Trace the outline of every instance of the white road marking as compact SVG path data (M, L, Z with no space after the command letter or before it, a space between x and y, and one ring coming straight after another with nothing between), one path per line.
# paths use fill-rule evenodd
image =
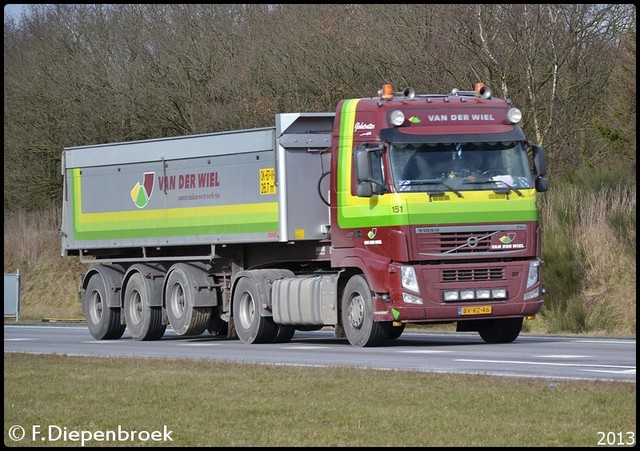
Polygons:
M176 346L218 346L221 344L219 343L176 343Z
M457 361L463 362L486 363L514 364L531 365L563 366L579 367L602 368L618 368L628 370L635 370L635 367L629 366L607 365L589 364L567 363L543 362L519 361L491 360L467 359L454 359Z
M295 346L291 345L293 346L284 346L280 348L282 349L286 349L305 350L323 349L327 349L331 347L327 346Z
M608 344L613 344L611 343L620 344L631 344L635 345L636 341L625 340L621 339L606 339L602 340L586 339L580 339L578 340L574 340L574 342L581 343L587 343Z
M537 358L566 359L583 358L587 358L592 356L582 355L542 355L540 356L534 356Z
M604 373L625 374L636 374L636 369L634 368L635 369L617 371L609 370L602 370L588 369L584 369L581 371L593 372Z

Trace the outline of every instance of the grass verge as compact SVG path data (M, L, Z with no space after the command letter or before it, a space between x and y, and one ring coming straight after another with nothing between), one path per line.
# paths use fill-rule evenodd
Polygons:
M234 447L255 446L465 446L598 446L602 432L618 434L624 440L636 430L636 385L627 383L588 381L549 381L464 375L437 375L415 372L362 370L358 369L281 367L202 361L80 357L4 353L4 414L6 446L220 446ZM170 441L161 433L162 440L156 442L143 434L127 440L105 440L95 431L119 431L170 431ZM21 441L12 440L8 432L16 425L25 428L26 436ZM88 439L81 443L83 431ZM34 436L34 424L40 427Z

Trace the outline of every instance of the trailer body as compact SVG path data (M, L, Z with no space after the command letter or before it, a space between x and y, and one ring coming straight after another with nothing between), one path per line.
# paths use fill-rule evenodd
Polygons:
M82 250L105 250L118 253L148 250L153 247L275 242L286 241L304 229L306 239L318 239L322 237L319 224L328 225L328 208L320 208L316 188L309 180L319 178L321 166L309 164L311 153L293 140L302 135L294 132L296 126L312 127L319 130L308 137L317 139L317 148L330 146L333 113L279 114L275 127L113 144L67 148L64 153L65 181L65 226L63 240L64 254L72 254ZM275 181L277 159L284 159L277 173L281 180ZM281 136L276 144L276 132ZM276 191L276 184L284 188Z

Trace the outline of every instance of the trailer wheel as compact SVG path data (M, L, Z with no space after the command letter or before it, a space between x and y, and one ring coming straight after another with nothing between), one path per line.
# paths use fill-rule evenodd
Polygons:
M236 332L240 340L245 344L260 343L268 343L273 341L277 334L277 327L271 318L261 316L259 311L260 307L260 298L258 289L255 282L250 277L243 277L238 281L233 298L233 314Z
M102 278L99 274L94 274L89 281L87 288L84 294L83 305L89 331L94 338L98 340L109 339L119 339L123 334L125 329L125 325L120 323L121 309L109 307L107 303L106 287Z
M166 307L166 311L169 323L177 335L201 335L207 327L209 320L211 309L210 307L195 307L194 293L190 287L187 277L182 268L174 268L170 273L167 280L165 293Z
M148 294L141 274L137 272L130 277L126 287L124 302L124 311L126 324L133 338L140 341L147 340L156 340L161 338L164 333L166 328L166 324L162 324L162 312L161 307L151 307Z
M370 289L364 277L360 275L355 275L347 282L341 301L342 323L348 340L353 346L366 347L379 346L387 336L387 330L382 323L375 322L373 316L373 303Z
M487 343L495 344L496 343L509 343L514 341L519 335L522 328L523 318L509 318L507 319L498 319L483 321L478 330L480 337Z

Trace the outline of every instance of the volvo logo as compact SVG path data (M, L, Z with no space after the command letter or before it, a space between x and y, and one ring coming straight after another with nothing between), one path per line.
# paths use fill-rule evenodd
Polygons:
M472 248L476 247L477 246L479 241L480 241L477 237L473 236L472 236L467 239L467 245Z

